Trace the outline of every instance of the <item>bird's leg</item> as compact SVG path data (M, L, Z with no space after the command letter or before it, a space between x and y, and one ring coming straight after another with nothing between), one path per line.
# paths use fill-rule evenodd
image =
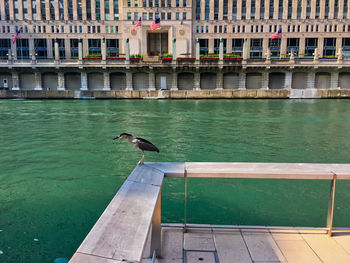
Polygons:
M142 156L139 162L137 163L139 164L143 164L143 161L145 156L144 155L144 151L142 151Z

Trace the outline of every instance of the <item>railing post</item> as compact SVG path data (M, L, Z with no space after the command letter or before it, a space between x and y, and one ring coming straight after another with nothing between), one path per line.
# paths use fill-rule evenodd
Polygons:
M187 225L186 227L187 221L187 171L185 167L184 174L185 186L184 197L185 201L184 199L184 229L184 233L187 232Z
M151 244L151 252L152 254L154 250L155 251L158 258L162 257L161 256L161 193L160 191L158 198L155 210L153 216L152 221L152 225Z
M331 181L330 191L330 195L328 209L327 222L328 234L331 238L332 234L333 218L334 210L335 189L336 179L336 173L335 175L334 173L333 178Z

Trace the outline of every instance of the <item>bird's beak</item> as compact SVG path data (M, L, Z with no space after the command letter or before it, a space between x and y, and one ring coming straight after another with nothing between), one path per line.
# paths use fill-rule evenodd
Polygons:
M117 136L114 138L112 139L114 140L118 139L119 141L120 137L118 136Z

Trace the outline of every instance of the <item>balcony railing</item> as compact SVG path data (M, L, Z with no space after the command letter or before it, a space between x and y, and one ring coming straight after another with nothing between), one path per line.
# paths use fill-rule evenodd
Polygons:
M318 164L296 163L146 163L142 165L138 165L129 176L90 232L77 250L70 262L74 263L87 262L106 262L110 260L114 262L141 262L147 239L150 232L150 251L145 251L148 257L155 251L157 255L161 257L161 191L164 177L172 178L177 177L184 178L184 221L175 226L181 227L186 231L187 227L210 227L213 225L201 225L187 224L187 178L214 178L271 179L316 180L325 180L330 182L330 192L323 193L329 197L326 226L322 228L308 227L286 227L274 226L268 228L281 229L292 229L327 230L330 237L334 229L333 224L333 213L335 205L335 188L337 180L350 180L350 164ZM257 229L266 228L266 226L229 226L225 225L224 228L246 228Z

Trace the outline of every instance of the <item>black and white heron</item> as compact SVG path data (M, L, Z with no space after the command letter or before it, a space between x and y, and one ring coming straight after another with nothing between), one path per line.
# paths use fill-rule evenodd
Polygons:
M113 140L120 139L126 139L142 151L142 156L138 164L143 164L144 156L145 158L144 151L155 151L159 153L159 149L153 144L145 139L138 137L136 137L130 134L126 133L121 133L120 135L115 137Z

